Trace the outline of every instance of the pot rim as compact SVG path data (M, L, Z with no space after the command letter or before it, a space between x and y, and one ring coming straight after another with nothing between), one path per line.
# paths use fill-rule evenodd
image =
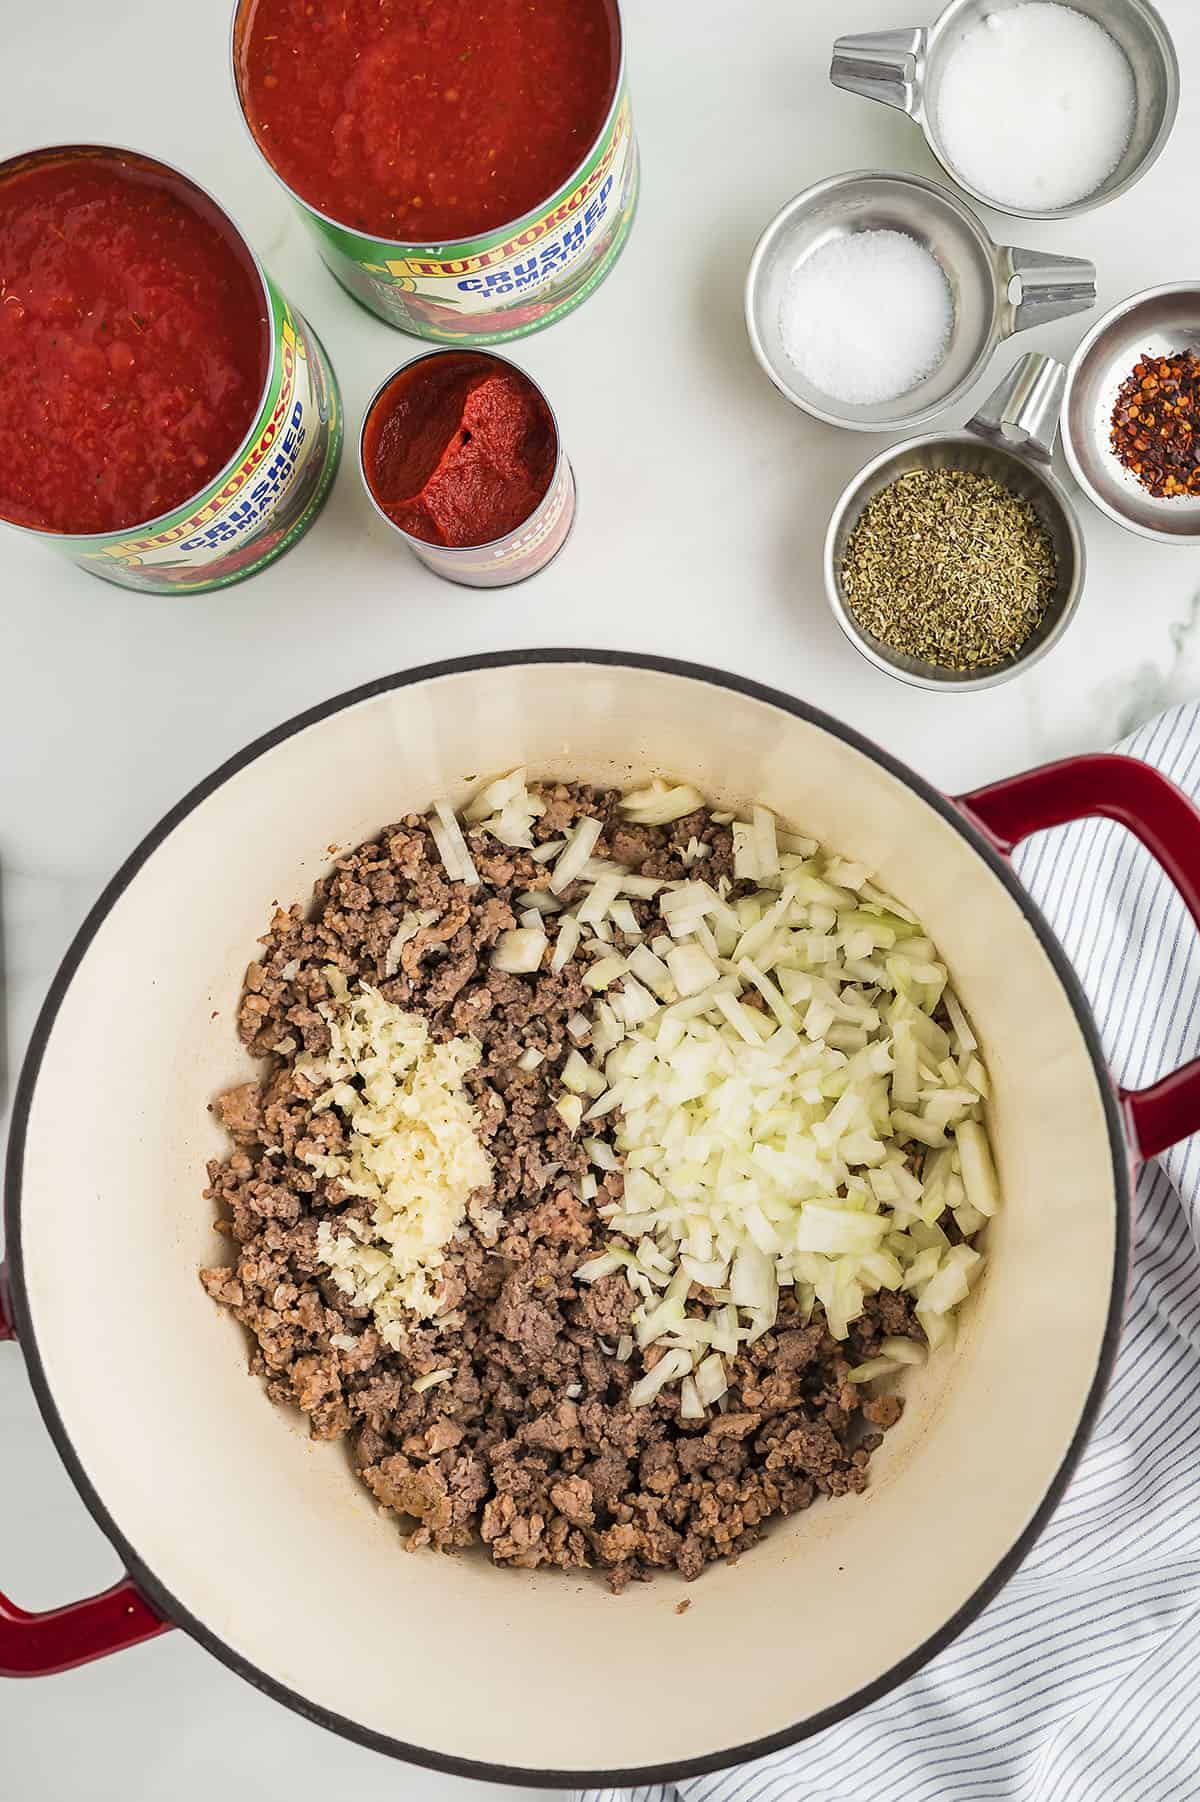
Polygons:
M423 1767L478 1781L549 1789L637 1787L698 1777L789 1748L851 1717L896 1689L950 1645L995 1597L1033 1548L1062 1498L1091 1435L1115 1364L1131 1258L1131 1159L1110 1074L1082 986L1042 913L1001 855L948 797L892 755L815 706L767 685L713 667L660 656L578 648L536 648L479 654L434 662L372 680L307 709L250 742L195 786L152 827L106 885L62 959L34 1027L15 1091L8 1147L4 1204L10 1294L17 1335L36 1400L54 1445L90 1514L120 1556L130 1577L156 1609L252 1686L314 1723L366 1748ZM818 727L868 757L919 795L969 843L1007 890L1026 917L1066 993L1097 1077L1112 1157L1116 1210L1113 1279L1096 1372L1068 1448L1039 1505L1015 1541L963 1605L915 1650L841 1702L768 1735L694 1758L622 1769L543 1769L459 1757L397 1740L314 1703L237 1653L172 1595L127 1540L86 1474L54 1401L37 1346L26 1295L21 1229L21 1183L28 1122L39 1071L61 1004L102 923L149 859L181 821L234 776L291 737L353 706L402 689L448 676L487 670L554 664L632 668L709 684L767 704Z

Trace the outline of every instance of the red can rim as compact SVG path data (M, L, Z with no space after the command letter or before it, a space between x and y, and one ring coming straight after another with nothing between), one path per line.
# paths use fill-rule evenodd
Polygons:
M20 152L0 162L0 185L8 175L36 164L74 156L98 155L128 159L153 173L160 173L194 192L210 205L244 252L258 282L266 317L268 344L265 377L251 424L226 463L207 483L180 505L142 522L135 522L110 533L61 533L0 518L0 523L33 537L67 545L118 541L156 531L210 488L222 484L238 466L256 436L256 428L272 386L277 360L276 334L270 329L272 310L271 287L264 266L235 219L207 188L181 169L150 153L124 146L89 142L43 146Z
M445 346L419 354L394 368L379 384L365 407L358 440L358 470L362 485L376 513L420 556L431 551L448 558L474 556L494 549L525 529L545 504L560 478L564 457L557 415L543 389L523 368L488 348ZM511 532L478 544L458 546L437 545L408 532L387 514L376 497L366 470L365 451L366 430L374 410L396 378L419 365L447 355L460 355L465 353L487 360L514 373L531 387L546 409L554 434L555 458L553 471L544 492L526 517Z
M266 154L249 121L238 70L239 52L244 26L244 18L254 0L235 0L230 36L230 72L240 118L258 156L292 201L315 219L340 232L367 242L386 246L404 256L435 256L453 247L510 236L538 221L548 206L575 187L594 154L611 131L625 98L626 44L620 0L603 0L613 16L617 39L617 64L612 99L600 127L581 159L558 187L518 218L472 236L432 243L378 238L319 209L289 184Z

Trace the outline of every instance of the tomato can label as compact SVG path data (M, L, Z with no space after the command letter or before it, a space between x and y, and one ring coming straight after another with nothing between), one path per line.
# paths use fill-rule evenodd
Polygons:
M95 537L34 534L65 552L82 567L118 585L153 593L202 592L223 587L265 567L295 543L314 521L336 474L342 435L340 400L334 374L318 338L264 274L272 325L272 355L264 400L254 423L233 460L214 481L181 508L143 527Z
M539 572L555 557L567 539L574 520L577 493L570 463L560 450L556 472L542 501L526 521L507 537L486 546L457 548L437 546L405 534L408 544L419 559L440 576L471 587L497 587L515 584Z
M640 165L623 71L605 127L583 165L545 206L510 225L469 242L428 246L404 245L357 234L309 206L288 188L317 240L322 257L339 282L369 310L396 328L431 341L455 345L503 343L542 328L574 309L599 285L620 255L636 209Z

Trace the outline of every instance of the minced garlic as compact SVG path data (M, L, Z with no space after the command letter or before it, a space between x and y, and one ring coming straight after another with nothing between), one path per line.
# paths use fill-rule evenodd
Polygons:
M425 1020L396 1007L366 983L350 991L339 970L325 970L336 1004L323 1007L332 1045L324 1058L298 1060L297 1070L311 1081L330 1085L314 1104L314 1111L333 1105L344 1115L350 1129L347 1150L309 1153L306 1160L322 1177L336 1179L348 1195L366 1199L374 1206L370 1228L348 1219L339 1233L324 1219L318 1231L318 1256L332 1269L337 1285L360 1306L369 1306L384 1342L398 1348L405 1323L439 1312L438 1273L444 1263L444 1250L464 1221L471 1196L492 1186L492 1163L480 1140L476 1113L462 1080L481 1058L479 1041L465 1036L434 1045Z

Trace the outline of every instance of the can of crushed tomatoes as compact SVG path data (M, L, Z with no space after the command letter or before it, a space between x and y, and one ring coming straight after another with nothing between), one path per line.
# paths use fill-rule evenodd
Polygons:
M317 517L337 471L342 439L341 405L334 373L320 341L271 280L235 223L206 190L170 165L138 152L101 145L67 145L35 150L0 163L0 199L11 191L17 231L41 224L44 248L58 257L57 289L47 287L42 265L30 264L24 285L1 284L10 334L7 355L45 388L45 358L66 358L62 392L75 398L56 421L48 389L40 442L41 470L31 469L26 497L64 483L54 524L0 510L0 520L59 550L84 569L120 586L155 594L214 591L260 571L298 541ZM219 395L224 371L213 373L212 308L227 299L225 288L206 286L204 257L225 256L245 274L236 296L243 312L224 321L230 342L246 346L240 411L221 423ZM171 504L143 520L106 529L93 518L97 489L120 461L127 497L168 492L160 477L169 445L177 464ZM140 197L141 213L113 215L107 241L96 238L97 196L107 180ZM111 270L127 263L137 286L113 308ZM99 266L110 272L102 309L115 318L94 318L90 304ZM206 466L196 446L198 420L217 429ZM178 462L188 455L207 478L191 493ZM107 392L115 371L137 386L130 396ZM169 303L155 274L180 275ZM78 478L90 461L97 473L92 492ZM55 221L56 193L67 212Z
M439 45L447 68L412 72L395 41L366 42L360 29L396 31L378 4L361 21L339 2L298 0L236 0L232 39L233 74L241 115L264 160L300 210L328 267L344 288L380 319L415 336L446 344L496 344L540 330L574 309L603 282L623 249L636 209L640 166L627 88L624 34L617 0L592 0L606 29L603 110L587 114L573 141L588 144L583 157L544 166L543 197L511 218L475 230L466 190L473 173L458 165L460 144L492 129L470 111L467 84L474 70L512 118L521 118L526 143L537 138L538 121L563 103L548 40L513 56L508 34L488 53L484 41L459 51L445 0L416 0L411 27ZM340 192L334 175L346 140L358 142L360 155L397 185L457 188L442 213L419 192L389 211L391 219L416 226L420 206L438 238L387 235L379 229L380 211L359 204L361 193ZM396 122L413 120L427 93L449 103L444 113L430 117L424 139L411 157L385 161ZM467 7L475 31L517 32L498 7ZM336 25L354 60L343 91L334 72L339 37L314 38L321 24ZM300 144L321 147L321 171L304 159ZM477 219L487 215L486 181L479 188ZM564 14L564 38L579 40L570 12ZM310 115L324 106L331 114L319 121ZM551 3L535 9L538 16L553 14ZM512 97L494 91L512 82ZM503 173L503 147L494 156Z
M367 404L359 441L359 472L372 506L423 564L440 576L465 586L493 588L519 583L545 568L563 547L575 519L576 493L573 472L562 446L557 419L540 387L520 368L492 352L441 349L416 358L388 375Z

